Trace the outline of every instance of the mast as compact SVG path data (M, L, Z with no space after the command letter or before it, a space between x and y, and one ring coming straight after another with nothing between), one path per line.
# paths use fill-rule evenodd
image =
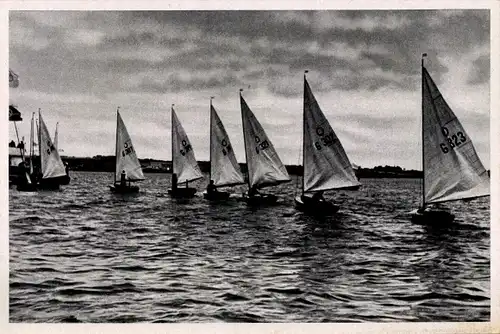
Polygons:
M243 118L243 111L242 113L242 118L243 134L244 138L245 154L245 158L247 170L247 181L249 192L250 190L250 181L248 157L246 145L246 133L244 126L245 122ZM242 101L242 93L240 93L244 90L242 89L239 90L240 102L240 107L241 109Z
M212 178L212 148L213 144L212 127L213 126L212 121L212 99L215 97L212 97L214 96L210 97L210 115L209 128L210 134L209 153L210 168L209 179L209 183L211 182Z
M114 183L116 183L117 166L118 158L118 140L119 122L119 111L120 107L118 105L117 110L117 124L116 128L115 147L115 166L114 179Z
M304 175L305 177L305 124L306 120L305 117L306 89L306 73L308 73L308 70L304 70L304 85L303 106L303 125L302 152L302 163L303 167L302 184L302 195L304 195L304 188L305 180Z
M57 122L56 125L56 127L54 139L54 145L58 151L58 126L59 122Z
M30 131L30 175L33 174L33 166L34 148L34 124L35 112L33 112L32 115Z
M40 171L43 175L42 157L41 152L42 143L41 145L41 133L40 129L41 123L41 108L38 109L39 114L38 125L37 123L38 133L37 132L38 140L39 153L40 165Z
M174 108L173 110L174 104L172 104L171 107L171 154L172 172L172 180L174 176L174 140L173 142L174 136Z
M422 208L425 208L425 160L424 162L425 156L424 131L424 87L425 83L424 74L424 58L427 57L427 53L423 53L422 55L421 62L422 85L421 90L422 90L421 95L421 112L422 132L421 136L422 142L422 173L423 171L422 180Z

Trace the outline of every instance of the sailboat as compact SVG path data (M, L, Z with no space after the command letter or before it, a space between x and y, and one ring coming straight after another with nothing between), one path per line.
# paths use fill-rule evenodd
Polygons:
M39 130L38 132L39 138L38 142L41 168L41 177L38 181L38 188L47 189L58 189L60 184L60 177L65 176L66 172L65 167L61 159L57 150L53 144L47 127L42 117L40 109L39 110Z
M131 184L131 182L141 181L145 179L130 136L119 112L119 106L117 110L116 146L115 155L115 162L114 185L110 186L110 190L116 193L136 193L139 191L139 187Z
M33 166L34 148L33 144L34 140L34 120L35 114L33 111L31 122L30 141L29 162L29 166L26 165L26 161L27 160L23 159L20 164L21 168L19 171L19 176L16 181L17 185L17 191L25 191L32 192L37 190Z
M489 196L490 192L490 178L478 156L471 140L456 116L448 105L432 78L424 66L424 58L428 55L424 53L421 60L422 80L422 151L423 171L422 194L422 207L411 212L411 219L415 222L433 222L450 223L456 217L447 209L440 207L439 203Z
M355 190L359 188L361 184L358 180L342 145L322 111L312 92L307 80L305 70L304 77L303 122L303 165L302 194L294 199L296 206L299 210L319 214L332 214L340 210L338 206L321 198L324 191L340 189ZM315 195L309 196L312 192Z
M191 182L203 178L203 175L196 160L192 146L176 114L172 105L171 111L172 115L172 163L173 167L172 174L172 188L167 191L173 198L193 198L197 190L187 185ZM185 187L178 187L178 184L181 184L185 182Z
M229 138L221 120L212 104L213 96L210 99L210 183L204 195L204 199L215 200L220 200L229 198L230 192L217 191L217 187L229 187L246 183L245 182L237 161Z
M244 199L250 204L271 204L277 201L277 196L270 194L261 194L257 190L266 187L274 186L291 181L286 169L279 157L273 145L258 120L248 106L242 95L242 89L240 89L240 99L245 150L245 154L248 172L248 185L249 189L248 194Z
M61 185L65 185L69 184L71 179L69 175L69 169L67 163L64 163L66 172L66 175L59 178L59 182ZM58 152L62 152L63 150L58 147L58 126L59 122L56 123L56 128L54 138L54 146Z

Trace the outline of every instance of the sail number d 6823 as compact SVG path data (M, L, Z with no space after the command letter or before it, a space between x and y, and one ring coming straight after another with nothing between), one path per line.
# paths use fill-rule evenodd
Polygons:
M454 134L450 134L448 128L442 126L441 130L446 139L446 142L442 143L440 143L440 147L443 153L448 153L450 149L455 149L453 148L458 147L466 142L467 140L463 132L459 131L458 132Z

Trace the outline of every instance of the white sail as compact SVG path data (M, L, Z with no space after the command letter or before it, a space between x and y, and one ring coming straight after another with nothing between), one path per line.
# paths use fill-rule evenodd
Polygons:
M245 148L249 179L249 186L259 188L276 185L280 183L287 182L291 180L287 172L276 151L261 125L252 112L241 95L240 96L243 129Z
M244 183L244 179L241 173L240 168L235 156L231 143L223 125L214 107L211 104L211 120L210 163L211 177L216 187L224 186L235 185Z
M120 180L122 171L124 170L126 174L126 179L130 181L137 181L144 180L144 177L140 163L138 159L130 136L123 121L119 112L117 111L116 153L116 163L115 176L116 180Z
M187 181L192 181L203 177L203 175L196 160L193 149L185 132L175 113L174 109L172 107L172 143L173 173L177 174L177 183L183 183Z
M477 154L470 138L453 112L446 102L426 69L422 66L423 74L423 94L422 101L423 123L423 146L424 152L423 156L424 176L424 197L425 203L435 203L489 195L489 177Z
M330 189L335 189L351 187L360 185L355 174L351 164L344 150L342 145L319 106L313 94L307 81L304 77L304 148L304 175L303 180L304 192L313 191L322 191Z
M53 144L48 130L43 120L41 113L39 113L39 127L40 127L39 131L40 141L39 139L40 150L41 164L42 178L44 179L53 178L66 175L65 167L61 159L57 150Z

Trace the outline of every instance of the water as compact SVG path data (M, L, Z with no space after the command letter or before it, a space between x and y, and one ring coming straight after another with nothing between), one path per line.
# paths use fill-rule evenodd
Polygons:
M238 201L222 204L211 204L200 196L184 202L173 201L166 193L169 183L170 174L146 174L147 180L140 184L142 192L136 196L120 196L109 192L112 174L72 172L72 183L59 192L20 193L10 188L10 276L9 305L11 322L380 322L429 321L490 321L489 198L448 204L456 215L455 224L444 229L412 224L407 213L419 205L420 180L390 179L365 179L363 188L356 192L339 192L335 196L342 209L336 217L321 221L297 212L292 205L296 181L268 191L283 195L283 205L253 209ZM195 182L200 191L207 184ZM235 188L240 193L247 187Z

